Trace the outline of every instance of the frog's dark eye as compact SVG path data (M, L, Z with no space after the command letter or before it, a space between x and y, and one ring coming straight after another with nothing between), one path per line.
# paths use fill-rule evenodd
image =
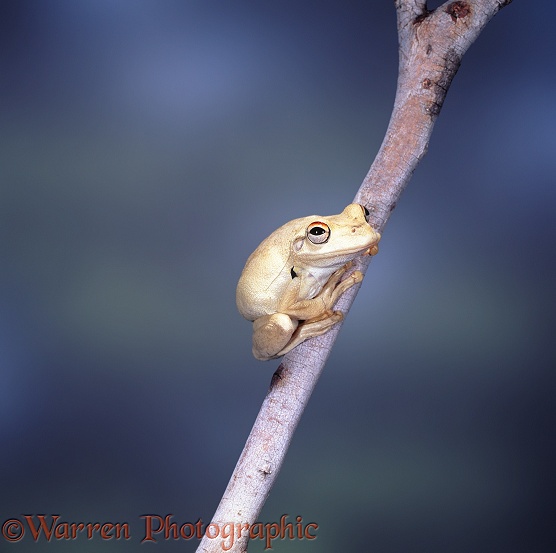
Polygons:
M368 209L363 205L361 206L364 212L365 219L368 223L369 219L370 213Z
M307 237L312 243L317 244L322 244L326 242L329 238L330 234L330 228L325 223L316 221L310 224L307 229Z

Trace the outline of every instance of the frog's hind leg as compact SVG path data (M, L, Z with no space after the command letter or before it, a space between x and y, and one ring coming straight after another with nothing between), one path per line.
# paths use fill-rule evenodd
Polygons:
M300 322L297 328L291 337L291 340L286 344L287 345L274 356L278 357L284 355L301 343L309 338L321 335L327 332L334 325L343 320L343 315L340 311L328 312L328 316L314 320Z
M298 321L282 313L275 313L275 314L264 316L254 321L253 326L253 354L256 359L263 360L268 360L282 355L281 350L288 344L298 325Z

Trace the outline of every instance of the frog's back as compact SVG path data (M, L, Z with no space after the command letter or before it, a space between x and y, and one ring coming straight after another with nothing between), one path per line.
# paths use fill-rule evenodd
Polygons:
M238 309L243 316L249 320L254 320L261 316L275 313L280 293L288 283L291 278L288 262L291 252L291 242L283 239L285 225L264 240L249 257L240 277L236 292L236 301Z

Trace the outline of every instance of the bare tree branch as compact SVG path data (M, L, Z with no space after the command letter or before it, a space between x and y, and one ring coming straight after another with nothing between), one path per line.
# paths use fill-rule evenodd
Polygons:
M428 13L426 0L396 0L395 5L396 5L398 26L398 34L401 39L401 30L405 29L415 21L419 17L421 17Z
M381 233L402 192L419 162L426 152L433 126L463 55L491 18L512 0L468 0L447 2L429 13L425 0L396 0L399 47L399 70L397 90L392 116L382 145L354 200L366 206L371 213L371 225ZM213 518L214 526L210 536L215 536L217 529L234 522L237 534L230 552L246 552L249 533L245 529L239 534L241 523L254 524L280 469L293 434L327 359L340 328L339 324L322 336L308 340L287 354L273 376L270 387L227 488ZM222 552L223 537L205 537L196 551L205 553ZM347 314L359 287L354 286L340 298L337 308ZM368 257L359 259L356 268L365 273L369 261Z

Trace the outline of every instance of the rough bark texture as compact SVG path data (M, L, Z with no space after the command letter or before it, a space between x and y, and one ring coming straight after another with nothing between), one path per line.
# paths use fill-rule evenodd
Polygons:
M365 205L371 213L371 224L381 232L414 170L426 151L434 123L440 112L447 92L460 64L463 54L493 16L512 0L471 0L446 2L433 11L428 11L425 0L396 0L399 43L399 70L397 90L392 116L382 145L354 200ZM341 326L337 325L323 336L306 341L286 355L272 378L271 385L240 458L213 519L216 527L230 530L232 522L238 534L242 524L252 524L256 521L279 471L295 429L328 357ZM196 551L207 553L223 551L224 542L221 537L204 537ZM226 543L227 550L237 553L246 551L249 537L244 525L241 537L236 534L229 550L230 538ZM354 286L339 300L337 308L347 314L359 287ZM358 262L357 269L365 272L369 262L368 256Z

